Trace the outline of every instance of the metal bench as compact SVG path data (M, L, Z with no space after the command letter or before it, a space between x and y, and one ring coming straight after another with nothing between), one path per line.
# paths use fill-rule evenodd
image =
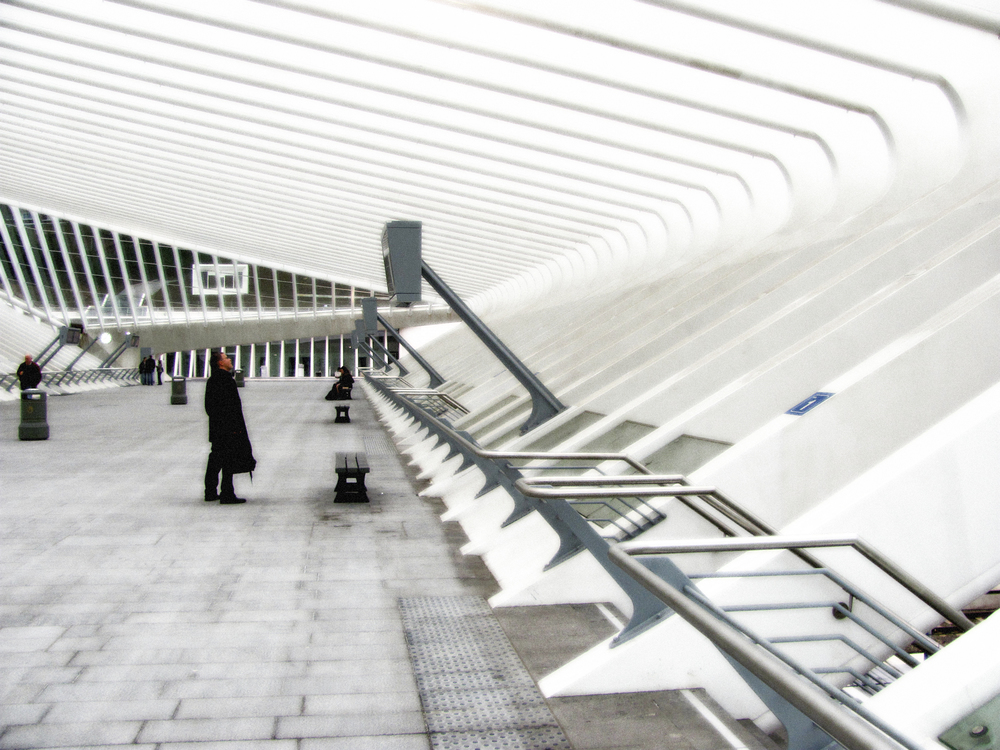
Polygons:
M351 453L347 452L336 452L335 457L335 468L338 478L334 503L363 502L368 502L368 498L365 483L365 475L371 471L366 454L362 452Z

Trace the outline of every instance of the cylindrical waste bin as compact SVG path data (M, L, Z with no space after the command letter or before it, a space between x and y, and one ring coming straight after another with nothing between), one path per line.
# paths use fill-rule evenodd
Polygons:
M245 386L245 378L243 370L235 370L233 374L236 386L241 388Z
M47 393L38 389L25 389L21 394L21 421L19 426L18 435L20 440L44 440L49 438L49 427L47 423Z
M183 377L172 377L170 405L183 405L188 403L186 391L186 379Z

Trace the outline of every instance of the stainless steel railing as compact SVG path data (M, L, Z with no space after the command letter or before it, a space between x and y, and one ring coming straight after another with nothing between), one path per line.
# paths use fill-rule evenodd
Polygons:
M94 368L96 369L49 371L43 373L42 384L54 387L79 383L85 383L113 381L125 384L140 382L135 368ZM0 387L9 392L19 383L16 375L4 374L0 376Z
M863 690L875 692L901 673L845 633L789 635L768 639L734 617L731 613L832 607L835 617L843 618L881 643L885 651L915 668L918 663L887 635L853 613L854 601L860 602L879 618L904 634L928 654L941 648L862 590L828 567L803 571L739 571L692 575L679 585L676 580L669 582L634 558L644 556L772 550L798 551L821 548L848 548L857 552L910 594L932 608L938 615L967 631L974 625L968 618L865 541L856 537L770 537L650 543L628 541L609 550L610 559L708 638L730 658L775 692L848 750L893 747L891 740L913 750L920 745L867 710L863 703L826 679L824 675L848 673ZM851 604L835 601L724 606L717 605L695 586L693 579L742 577L822 574L849 595ZM842 665L825 668L810 668L779 645L838 640L877 669L882 669L888 679L873 678L869 672ZM835 706L828 698L834 698L842 707Z
M562 498L572 502L590 502L622 497L649 498L673 498L716 527L726 536L733 537L749 534L755 536L772 535L777 532L762 520L740 506L714 487L689 485L683 475L654 475L643 467L645 476L523 478L516 483L519 490L526 495L541 500Z
M673 587L637 560L619 544L609 550L609 558L647 590L694 627L734 662L763 683L789 705L806 717L846 750L899 750L898 743L910 750L922 750L918 745L895 730L874 717L848 711L837 702L832 701L824 686L802 680L801 674L789 667L783 660L719 618L716 613L689 597L687 592Z
M967 631L975 625L960 610L954 607L861 538L840 536L818 537L774 537L747 539L719 539L655 543L629 542L620 546L631 555L686 554L701 552L736 552L774 550L794 550L845 547L851 548L872 563L911 594L925 603L946 620Z
M371 380L377 380L397 394L404 396L416 403L437 417L445 417L463 416L469 413L466 407L449 394L430 388L416 388L403 378L398 376L388 376L369 371L365 373Z
M823 677L843 672L867 690L878 690L884 681L871 673L884 668L889 680L900 673L847 631L827 634L784 635L767 640L735 620L730 612L824 607L844 618L846 628L857 627L881 650L913 666L918 663L888 636L866 621L879 618L895 630L894 639L907 638L930 654L940 647L862 590L818 560L810 550L826 547L850 547L942 617L967 630L972 624L965 616L861 539L843 537L782 539L773 528L711 486L691 486L681 475L655 475L638 461L619 453L555 453L540 451L492 451L483 448L439 421L431 431L478 459L497 462L540 459L620 461L636 470L637 476L519 476L513 484L515 490L566 517L558 508L576 506L569 513L578 517L581 503L604 507L625 497L675 499L714 525L728 538L652 544L636 541L612 545L592 539L585 544L596 557L603 548L610 563L669 610L656 610L645 605L644 616L629 624L629 638L674 611L693 624L725 653L749 680L760 681L777 695L764 700L777 714L783 710L783 723L797 725L800 738L817 727L848 750L918 749L915 742L878 719L862 703ZM733 576L774 576L779 575L823 576L844 592L850 603L835 601L749 605L720 608L703 596L691 579ZM788 571L717 572L687 576L664 556L691 553L745 552L754 550L786 550L808 565L808 569ZM838 640L851 650L850 664L810 669L778 648L821 640ZM623 516L640 525L645 508L631 505ZM655 555L661 562L639 563L635 555ZM853 667L862 659L874 666L866 671ZM855 602L867 607L863 618L854 612ZM626 529L617 521L612 523L624 534ZM634 602L641 600L625 587ZM677 589L678 580L688 581Z

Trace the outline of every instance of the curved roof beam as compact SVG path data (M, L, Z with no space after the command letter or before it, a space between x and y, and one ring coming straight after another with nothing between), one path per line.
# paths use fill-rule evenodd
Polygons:
M293 126L290 117L302 128L303 121L313 124L313 132L318 133L336 123L328 119L332 113L302 113L291 111L277 111L286 119L275 120L275 108L263 108L249 96L243 98L226 97L226 108L213 96L181 89L171 96L165 83L148 83L149 89L144 96L184 109L193 109L232 116L251 122L261 121L287 129ZM626 190L651 198L663 199L662 188L652 187L657 182L703 191L715 201L711 191L700 185L663 177L648 169L621 170L617 165L588 162L542 151L542 155L548 157L547 172L600 181L602 174L604 185L625 187L624 179L631 181ZM0 48L0 59L19 59L19 74L29 71L42 76L57 77L72 84L63 90L92 86L132 98L136 96L118 73L91 70L92 76L86 79L74 73L78 68L73 61L61 61L38 55L29 50L15 51L9 48ZM529 156L530 147L516 150L516 157L509 149L500 153L493 142L476 135L468 136L468 143L459 148L454 140L434 135L439 129L430 125L419 139L411 133L403 142L419 148L445 148L449 154L460 154L466 157L502 161L512 166L537 170L541 164L538 151ZM399 138L399 133L386 129L386 122L379 130L369 120L363 123L355 121L345 126L370 135ZM635 188L644 180L648 181L649 188ZM340 116L349 115L354 110L340 111ZM60 65L71 66L67 69L53 69ZM406 129L413 129L412 122ZM585 168L590 170L584 177Z
M409 114L381 100L366 102L367 94L349 101L342 96L323 95L318 91L296 90L290 86L242 80L218 70L207 73L185 61L143 60L147 63L138 69L118 64L121 52L88 43L84 46L51 37L40 45L35 38L40 31L24 32L30 37L20 44L8 32L4 40L7 48L95 72L126 77L134 81L159 86L167 85L196 94L211 96L227 102L258 105L269 95L268 108L276 113L328 118L345 116L344 108L353 113L364 113L368 118L353 116L357 122L365 122L365 128L381 128L383 133L392 131L392 120L404 121L408 130L416 126L423 128L425 138L437 131L449 132L448 139L458 136L477 140L487 136L490 141L519 149L526 149L653 179L665 179L662 173L646 166L660 160L678 166L715 174L737 181L750 196L750 186L740 173L699 160L689 159L611 141L601 142L594 136L554 132L559 138L546 145L540 140L505 134L510 122L503 129L494 124L495 117L476 116L466 125L457 125L454 112L446 117L433 106L425 112L415 111ZM588 155L575 141L587 141L592 154L595 146L613 149L601 157ZM686 187L704 189L700 184L676 174L666 179ZM627 154L635 155L630 165L622 158ZM769 158L750 153L746 157ZM327 104L327 108L317 107L317 103ZM9 27L11 22L5 18L3 23Z

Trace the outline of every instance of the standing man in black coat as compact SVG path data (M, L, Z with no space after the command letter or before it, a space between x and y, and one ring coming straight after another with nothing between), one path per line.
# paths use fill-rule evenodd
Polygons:
M252 472L256 465L243 414L239 392L232 375L233 363L224 352L213 352L210 359L211 375L206 383L205 408L209 421L209 438L212 448L209 456L205 479L205 501L219 500L223 504L235 504L247 502L234 494L233 474ZM222 475L221 486L218 490L220 470Z
M42 380L41 368L37 363L33 362L31 355L25 355L24 362L18 367L16 372L21 390L31 389L35 388Z

